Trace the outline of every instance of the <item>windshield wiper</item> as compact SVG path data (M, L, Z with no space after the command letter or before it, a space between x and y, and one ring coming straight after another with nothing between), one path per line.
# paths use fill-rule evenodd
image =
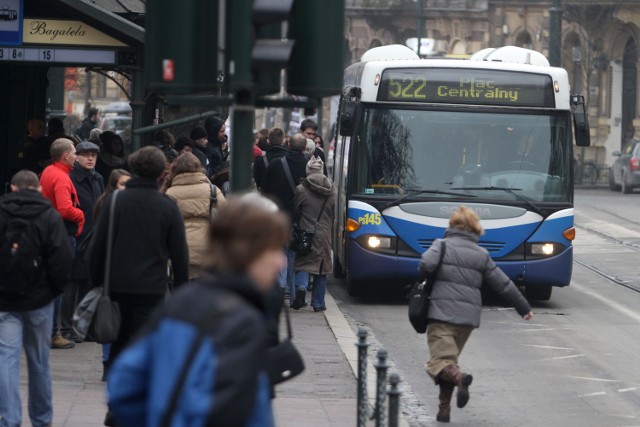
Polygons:
M413 192L398 199L392 201L383 206L381 212L385 210L390 207L399 205L406 200L418 195L423 194L432 194L447 195L459 197L469 197L473 198L477 197L476 195L443 191L439 190L434 190L425 189L421 190L407 190Z
M513 196L519 200L523 202L528 206L535 212L542 216L542 217L546 217L546 213L539 207L530 200L514 192L523 190L520 188L513 188L493 186L488 186L486 187L456 187L451 189L456 190L465 190L467 191L472 190L483 191L500 190L505 192Z

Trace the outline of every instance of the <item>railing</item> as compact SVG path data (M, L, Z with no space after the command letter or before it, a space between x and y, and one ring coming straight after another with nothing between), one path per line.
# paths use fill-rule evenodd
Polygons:
M579 185L594 186L600 184L607 184L608 182L609 167L604 164L598 164L591 160L579 161L576 160L574 164L574 184Z
M389 367L387 363L387 351L383 349L378 350L377 355L377 362L374 366L377 374L376 379L376 395L373 407L368 398L367 377L368 349L370 344L367 342L368 332L363 328L359 328L358 333L358 341L356 345L358 349L357 415L357 427L365 427L368 420L375 420L375 427L385 427L385 405L388 404L388 427L398 427L399 421L399 401L401 393L398 386L400 381L398 373L392 373L388 378L389 386L387 390L387 374Z

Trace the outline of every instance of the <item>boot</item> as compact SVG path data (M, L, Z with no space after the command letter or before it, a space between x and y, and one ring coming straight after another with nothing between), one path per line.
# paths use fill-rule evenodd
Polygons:
M446 381L442 380L439 383L440 392L439 395L439 409L436 418L438 422L443 422L447 423L450 422L450 417L451 407L450 405L455 385Z
M463 408L467 403L469 399L469 385L472 383L473 379L472 375L460 371L460 369L457 365L449 364L440 372L440 376L445 380L458 386L458 389L456 397L458 408Z

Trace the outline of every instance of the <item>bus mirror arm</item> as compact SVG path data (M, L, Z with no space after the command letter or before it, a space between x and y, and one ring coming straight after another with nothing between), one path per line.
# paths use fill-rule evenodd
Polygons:
M580 95L571 95L571 103L574 126L575 141L577 146L585 147L590 145L590 134L588 118L585 107L584 97Z
M344 100L341 110L340 117L340 136L352 136L355 130L356 121L358 109L358 102L352 101Z

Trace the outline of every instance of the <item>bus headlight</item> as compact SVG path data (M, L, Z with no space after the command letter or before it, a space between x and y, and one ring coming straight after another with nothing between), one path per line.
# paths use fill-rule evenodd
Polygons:
M531 244L531 254L534 255L538 255L549 256L554 254L556 249L554 244L552 243L535 243Z
M367 244L369 248L374 249L387 249L391 247L391 238L387 237L369 236L367 240Z

